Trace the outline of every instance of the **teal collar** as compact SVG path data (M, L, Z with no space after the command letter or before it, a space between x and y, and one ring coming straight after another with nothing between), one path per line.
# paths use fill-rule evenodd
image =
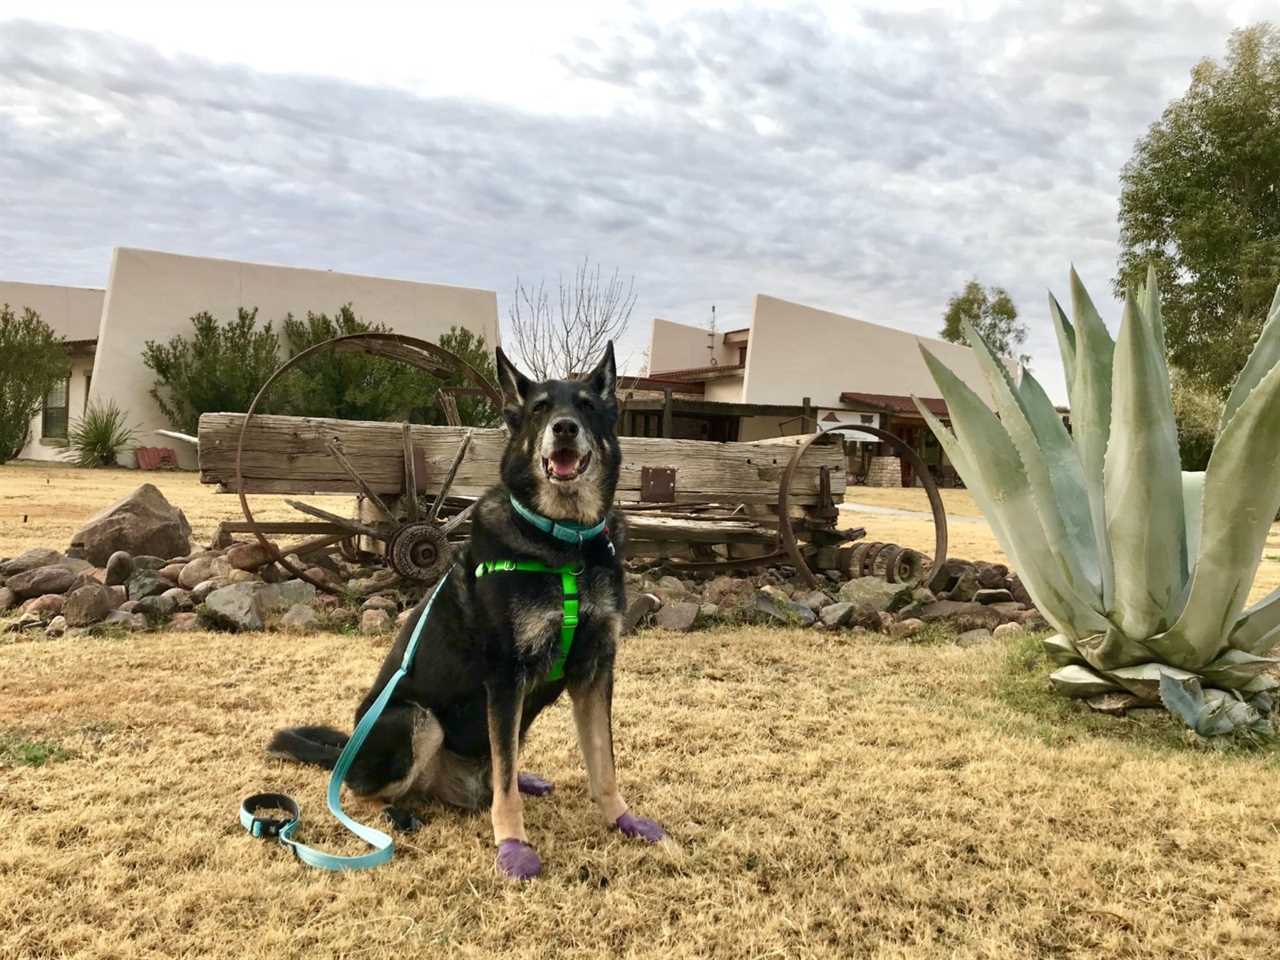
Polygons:
M566 521L554 521L530 510L511 495L510 502L515 511L525 520L543 532L560 541L572 544L580 544L596 537L606 530L607 517L591 527Z

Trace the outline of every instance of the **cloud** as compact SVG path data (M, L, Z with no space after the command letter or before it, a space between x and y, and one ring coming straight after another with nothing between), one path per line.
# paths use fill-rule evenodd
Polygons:
M590 113L524 110L490 101L421 95L328 77L285 75L163 52L128 38L27 22L0 23L0 195L10 199L0 225L9 279L102 284L112 245L131 245L495 288L504 299L516 277L556 276L586 255L636 274L639 299L629 353L643 347L652 315L701 323L715 302L732 326L746 323L753 293L766 292L928 334L936 333L947 298L971 276L1008 288L1033 328L1030 349L1037 370L1063 395L1043 299L1046 286L1062 287L1072 259L1103 301L1114 268L1118 174L1136 139L1182 87L1195 60L1220 53L1232 24L1210 7L1175 0L1162 4L1113 4L1082 14L1063 2L1000 10L978 19L878 9L836 22L817 10L700 10L665 21L622 22L565 46L559 57L566 90L604 89L611 108Z

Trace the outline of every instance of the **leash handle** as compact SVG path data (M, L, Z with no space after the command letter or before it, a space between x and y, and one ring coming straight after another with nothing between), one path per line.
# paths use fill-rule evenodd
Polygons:
M371 707L364 714L343 749L331 773L326 794L327 807L336 819L351 832L374 848L365 854L347 856L327 853L292 838L301 822L301 811L295 801L283 794L257 794L246 799L240 809L240 822L253 836L265 839L273 836L309 866L334 871L370 869L390 861L394 855L394 840L387 833L353 819L341 809L341 786L361 747L377 722L399 683L411 667L422 630L434 601L453 571L451 567L434 589L411 635L399 668L388 681ZM291 813L291 819L283 820L255 817L256 810L274 807L283 809Z

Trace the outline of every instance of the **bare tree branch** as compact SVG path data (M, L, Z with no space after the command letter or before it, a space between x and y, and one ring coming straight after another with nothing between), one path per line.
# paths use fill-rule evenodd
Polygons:
M588 257L584 259L567 283L563 275L558 278L558 311L554 312L543 280L535 287L525 286L518 277L508 315L514 340L514 351L528 375L539 380L567 377L593 368L608 341L620 339L628 327L637 296L634 289L634 276L624 280L616 268L607 279L602 277L599 265L592 266Z

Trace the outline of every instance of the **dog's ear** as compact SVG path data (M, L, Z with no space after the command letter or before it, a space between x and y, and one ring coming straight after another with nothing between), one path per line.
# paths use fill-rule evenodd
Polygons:
M607 400L615 400L616 380L616 368L613 344L610 340L606 346L604 355L589 376L587 380L593 390Z
M503 413L504 417L514 431L519 422L524 403L532 382L514 366L501 348L496 346L495 351L496 367L500 389L502 394L504 406Z

